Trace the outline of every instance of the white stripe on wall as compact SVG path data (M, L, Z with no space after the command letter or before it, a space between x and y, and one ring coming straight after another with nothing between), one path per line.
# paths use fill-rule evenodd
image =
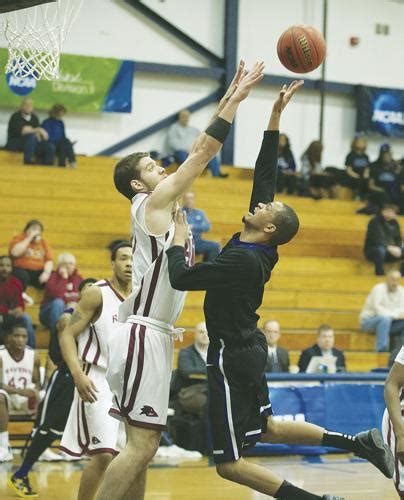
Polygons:
M220 370L224 378L224 382L226 399L226 409L228 420L231 439L234 457L236 461L240 458L239 455L238 450L234 428L232 415L231 406L230 390L226 376L223 367L223 355L224 345L222 342L222 347L220 351L219 364Z

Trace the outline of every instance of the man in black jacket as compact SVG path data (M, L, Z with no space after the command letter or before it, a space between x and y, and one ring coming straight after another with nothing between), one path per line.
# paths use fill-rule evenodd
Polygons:
M289 372L289 367L290 363L289 358L289 354L287 350L277 345L281 335L279 322L272 320L270 320L265 322L263 329L266 339L268 347L268 356L265 368L265 372Z
M243 230L233 236L214 261L188 266L185 261L184 248L189 229L182 211L176 211L176 229L171 248L167 249L169 277L173 288L180 290L206 290L204 309L210 341L207 360L209 399L209 418L212 431L214 460L218 474L222 477L283 500L314 500L329 499L340 500L340 497L312 494L285 481L266 468L246 461L242 457L244 450L258 441L332 446L352 451L376 465L386 476L391 477L394 470L394 462L390 448L384 446L380 432L376 429L353 436L327 431L321 427L304 422L281 422L273 420L265 374L265 367L268 353L265 335L256 327L259 316L255 313L262 303L264 288L278 259L277 246L289 242L298 231L299 221L295 211L282 203L273 201L276 188L277 158L280 116L284 108L303 82L294 81L287 89L285 85L274 105L256 164L249 213L243 217Z
M335 340L334 331L331 326L325 324L320 326L317 332L317 343L302 352L298 364L300 372L306 372L308 366L312 357L317 356L336 356L336 371L345 371L346 367L345 362L345 358L343 352L335 348L334 347Z
M375 263L375 275L384 275L384 263L387 262L401 261L403 256L401 232L399 224L397 220L397 206L386 203L381 210L381 214L376 216L369 222L366 235L364 252L367 259Z
M33 101L26 97L22 102L20 109L11 116L8 126L8 132L6 148L11 151L20 151L24 153L24 164L33 164L36 156L40 162L45 165L53 165L55 154L55 147L48 139L48 135L45 129L40 127L38 118L33 112Z

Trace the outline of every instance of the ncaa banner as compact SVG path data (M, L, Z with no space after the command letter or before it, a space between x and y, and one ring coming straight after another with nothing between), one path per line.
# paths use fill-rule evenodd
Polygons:
M373 87L357 86L356 91L357 117L356 130L359 132L376 132L388 136L404 138L404 90L390 89L382 89Z
M32 77L24 78L18 78L10 74L0 76L0 107L18 108L23 97L28 96L34 100L35 110L49 110L56 102L65 105L69 112L111 112L130 113L132 109L132 88L134 73L134 62L109 58L103 58L62 54L60 62L60 79L54 81L36 80ZM8 57L8 50L0 47L0 67L4 67Z

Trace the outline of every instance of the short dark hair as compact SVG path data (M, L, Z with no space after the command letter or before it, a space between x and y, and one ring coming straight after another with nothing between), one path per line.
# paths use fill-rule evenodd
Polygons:
M283 205L282 209L275 212L273 223L276 227L275 231L272 235L270 241L270 245L280 245L284 244L288 242L295 236L298 231L299 227L299 219L295 211L291 207L287 205Z
M87 278L81 281L78 288L78 290L80 293L87 284L92 284L97 282L99 280L89 277L91 278Z
M16 318L9 315L8 315L5 320L3 324L2 330L3 338L4 338L9 335L13 332L15 328L23 328L27 331L26 325L23 319L24 318Z
M384 203L381 208L381 212L382 211L386 209L390 209L398 213L399 209L400 208L396 205L391 203Z
M26 224L24 228L24 232L26 232L29 228L33 226L38 225L40 226L42 231L44 231L44 227L41 221L40 221L36 219L30 219Z
M149 156L149 153L143 152L138 152L129 155L120 160L115 167L114 174L114 182L117 189L122 195L131 200L135 193L134 193L130 184L132 180L140 180L140 176L139 163L142 158Z
M67 111L66 107L62 104L57 104L53 105L49 112L49 116L52 118L56 118L59 113L61 112L66 113Z
M328 331L333 331L334 329L328 324L321 324L317 330L317 334L318 336L322 334L321 333Z
M111 250L111 261L115 261L117 257L118 250L122 248L131 248L132 250L132 246L130 242L128 241L123 241L115 245Z

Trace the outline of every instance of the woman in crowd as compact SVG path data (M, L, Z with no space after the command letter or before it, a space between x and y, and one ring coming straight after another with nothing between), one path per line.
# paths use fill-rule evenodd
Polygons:
M320 141L316 140L311 142L301 158L301 173L305 186L305 190L315 199L320 199L326 197L331 198L335 198L336 194L336 183L333 176L323 169L321 162L322 158L323 145Z
M56 271L52 272L51 276L46 284L44 298L40 307L40 319L41 323L50 329L52 334L56 332L56 324L59 318L66 308L75 306L79 298L79 285L83 278L77 270L75 257L69 253L61 253L58 258L58 266Z
M346 171L343 179L342 184L352 189L354 198L359 197L362 201L367 197L370 168L370 161L368 155L366 154L367 144L367 140L363 137L358 136L354 138L351 144L351 150L345 160Z
M281 133L279 136L278 161L278 168L277 189L280 194L286 190L287 194L293 194L297 191L298 176L296 170L296 166L293 154L291 150L289 138L286 134Z
M44 229L43 224L38 220L32 218L26 225L23 231L13 237L9 244L9 253L13 261L13 274L22 282L24 291L28 285L38 288L42 288L49 278L53 268L53 257L52 252L49 246L42 236Z
M51 109L49 113L49 118L43 121L42 126L47 132L49 137L49 141L55 145L56 149L56 154L58 158L58 164L61 168L66 166L66 159L68 160L70 167L76 167L76 160L72 142L66 137L64 123L62 119L66 113L66 108L60 104L55 104Z

